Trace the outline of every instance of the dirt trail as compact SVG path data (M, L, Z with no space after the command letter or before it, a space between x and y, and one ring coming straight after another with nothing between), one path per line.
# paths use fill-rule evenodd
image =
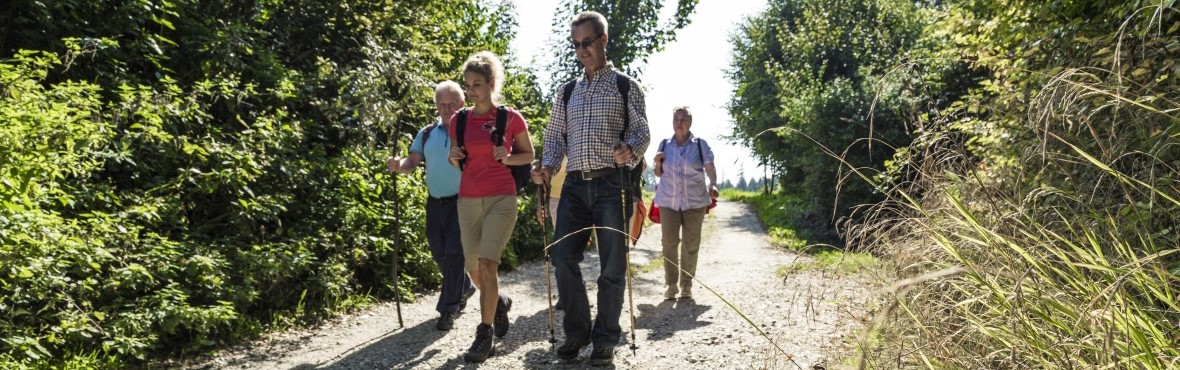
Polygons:
M693 301L664 301L662 268L637 273L634 280L635 330L638 348L633 352L625 342L617 348L614 367L641 369L691 368L710 369L803 369L840 367L828 360L833 353L848 350L870 299L870 285L865 280L815 272L793 274L783 279L774 272L781 266L807 261L808 257L770 246L765 232L749 205L722 201L706 219ZM434 292L420 297L415 304L402 304L405 328L398 329L393 302L310 328L285 332L228 350L186 368L272 369L431 369L475 367L493 369L550 368L588 368L589 346L576 361L564 362L557 360L549 340L544 264L536 262L522 265L517 271L501 274L501 291L514 298L511 332L497 343L497 354L481 365L466 364L461 357L472 341L479 318L476 300L456 322L454 331L435 331ZM632 256L632 264L645 267L653 258L660 258L659 224L645 229L637 251ZM598 260L596 252L589 251L583 268L592 306L595 299ZM631 340L626 303L621 321L625 341ZM728 301L767 334L766 338L724 302ZM555 311L557 340L561 342L561 311ZM771 339L790 356L790 360L771 344ZM700 284L713 288L716 296Z

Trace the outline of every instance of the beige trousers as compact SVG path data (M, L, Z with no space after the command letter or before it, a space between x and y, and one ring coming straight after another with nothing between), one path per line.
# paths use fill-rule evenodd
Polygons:
M692 280L696 273L697 260L701 239L703 222L706 214L706 208L702 208L679 211L664 208L660 209L665 276L666 284L665 298L674 298L678 292L681 297L692 297Z

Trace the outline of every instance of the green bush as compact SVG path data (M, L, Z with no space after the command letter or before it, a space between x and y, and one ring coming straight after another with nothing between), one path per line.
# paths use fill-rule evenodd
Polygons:
M722 189L721 196L725 199L740 201L752 205L769 234L772 245L782 247L801 252L810 252L814 245L816 239L808 234L807 219L802 216L804 207L797 196L778 191L768 195L761 192L753 192L734 189ZM830 248L830 246L822 246L818 248ZM805 230L799 233L795 230Z
M278 1L252 5L191 0L138 3L69 0L34 3L0 14L0 170L0 340L0 368L115 368L143 366L162 356L199 353L280 326L315 319L374 300L394 297L391 272L397 248L401 298L438 286L440 276L422 237L425 189L419 176L392 178L385 171L385 158L408 147L406 135L432 121L431 90L438 79L459 79L459 64L480 45L513 59L506 49L512 38L511 8L483 3ZM535 133L548 109L532 74L515 74L505 92L509 101L522 107ZM517 259L535 258L536 228L518 227Z

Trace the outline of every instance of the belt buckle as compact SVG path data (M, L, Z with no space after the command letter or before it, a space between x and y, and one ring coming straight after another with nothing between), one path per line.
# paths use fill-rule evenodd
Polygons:
M579 175L581 179L581 180L586 181L593 180L592 171L579 171Z

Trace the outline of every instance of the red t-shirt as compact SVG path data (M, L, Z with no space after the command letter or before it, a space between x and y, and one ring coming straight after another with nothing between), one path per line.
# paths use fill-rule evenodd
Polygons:
M515 182L508 167L494 159L491 133L495 127L496 109L491 109L487 114L479 115L469 112L465 134L466 163L461 176L460 183L459 196L465 198L483 197L503 195L516 195ZM514 137L519 133L528 131L523 117L516 109L508 108L507 122L505 126L504 145L509 153L513 153ZM450 119L449 134L453 140L457 135L457 114Z

